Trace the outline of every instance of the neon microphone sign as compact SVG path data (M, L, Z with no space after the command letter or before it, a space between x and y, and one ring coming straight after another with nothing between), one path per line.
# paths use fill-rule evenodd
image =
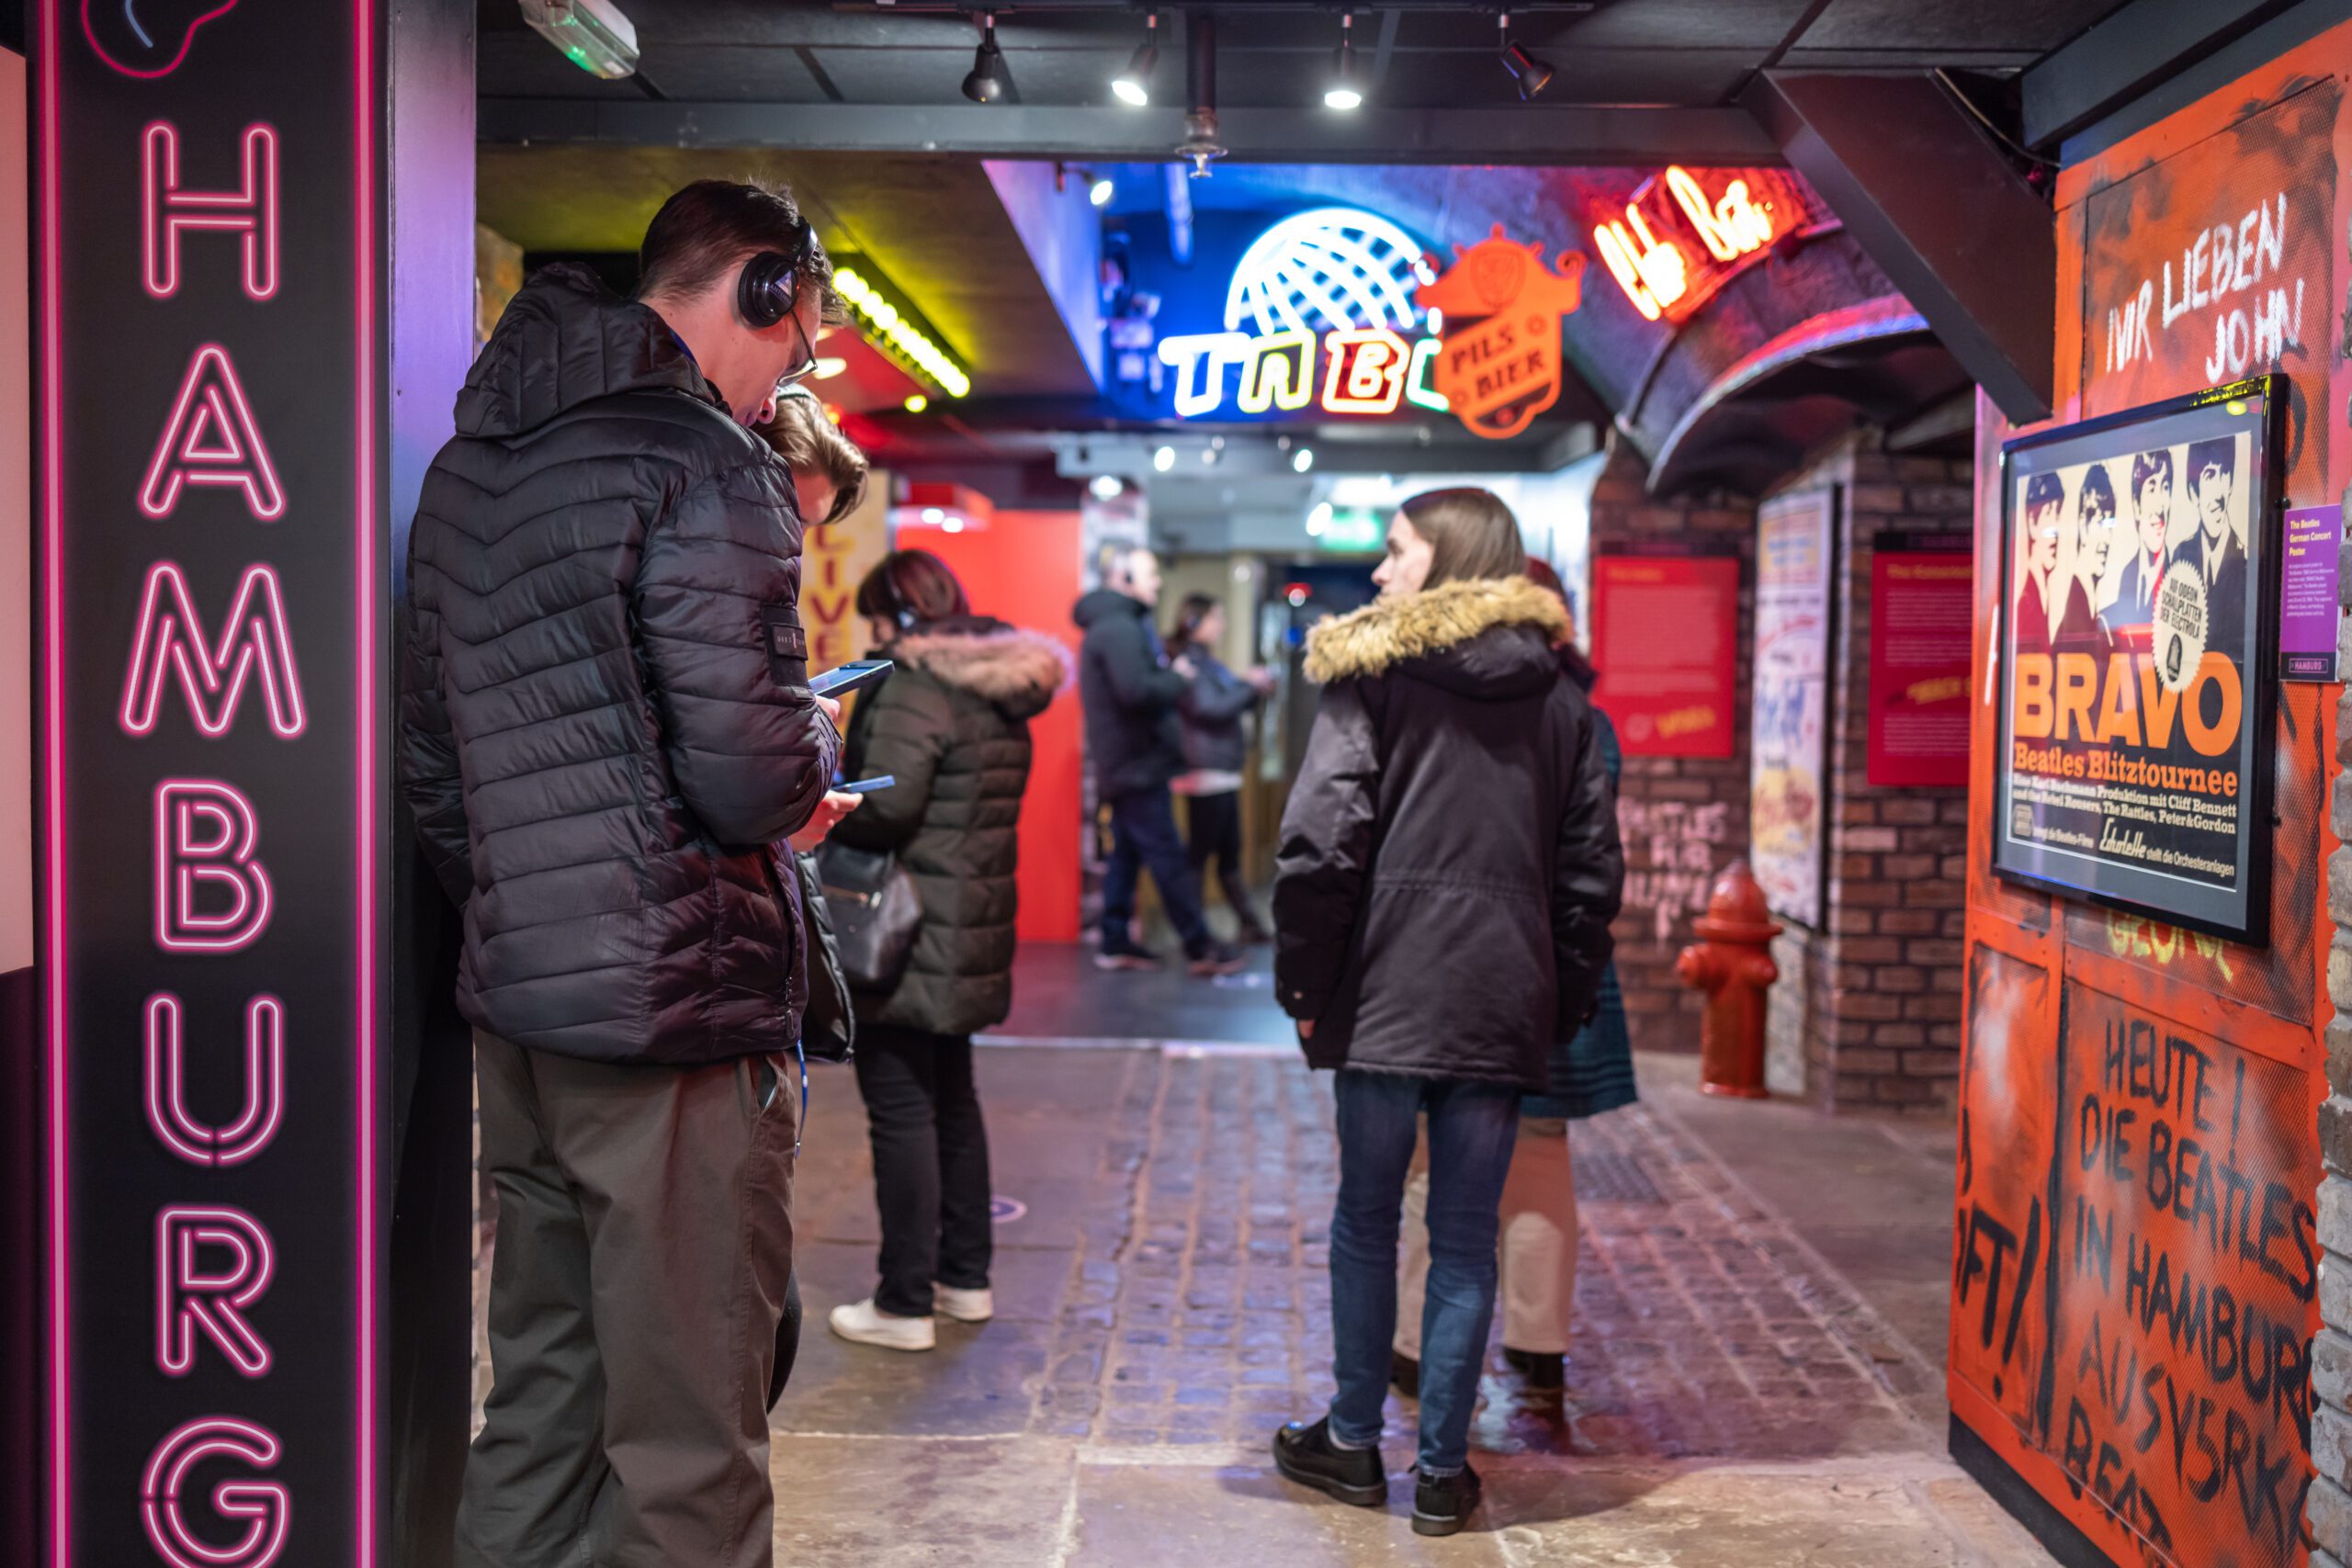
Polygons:
M1204 417L1229 407L1250 415L1298 412L1316 402L1328 414L1364 416L1392 415L1407 403L1441 412L1450 405L1430 381L1440 321L1415 303L1414 291L1437 276L1419 244L1390 220L1358 209L1328 207L1287 217L1259 236L1244 253L1230 279L1221 332L1171 335L1159 342L1157 356L1175 375L1174 405L1180 418Z
M380 509L378 471L377 0L40 0L38 75L42 976L46 1031L49 1565L162 1563L173 1568L376 1563L379 1531L380 886Z

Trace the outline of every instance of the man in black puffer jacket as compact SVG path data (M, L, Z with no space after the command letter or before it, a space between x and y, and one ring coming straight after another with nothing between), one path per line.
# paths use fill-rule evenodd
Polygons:
M426 855L466 915L458 1003L477 1032L482 1168L498 1193L490 1334L496 1379L465 1476L456 1560L469 1568L695 1563L763 1568L773 1560L765 1393L792 1254L788 1201L799 1091L786 1077L807 995L797 886L771 846L820 817L840 747L833 707L810 694L797 609L802 534L789 474L742 424L808 366L822 320L840 318L827 260L787 196L753 186L704 181L674 195L648 229L639 300L623 301L575 267L542 272L511 303L458 400L457 431L425 479L413 536L400 762Z

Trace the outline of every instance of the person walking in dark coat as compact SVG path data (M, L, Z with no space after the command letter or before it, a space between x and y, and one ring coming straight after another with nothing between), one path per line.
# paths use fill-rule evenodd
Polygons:
M1170 662L1191 682L1179 703L1181 745L1186 768L1171 784L1172 792L1187 800L1188 861L1205 901L1208 863L1215 859L1223 893L1237 919L1241 941L1254 944L1272 941L1254 907L1242 864L1241 793L1249 745L1244 720L1272 689L1272 676L1261 668L1238 676L1217 659L1215 649L1225 630L1224 608L1208 593L1192 593L1184 599L1169 642Z
M1425 1535L1456 1531L1479 1497L1466 1441L1495 1301L1497 1207L1513 1149L1521 1093L1545 1086L1550 1042L1573 1034L1593 1010L1623 882L1614 805L1586 696L1564 676L1550 646L1567 624L1562 603L1521 575L1525 557L1510 511L1488 491L1453 489L1416 496L1391 521L1375 603L1309 633L1306 675L1327 685L1283 824L1274 899L1277 1000L1295 1021L1311 1066L1333 1069L1341 1179L1329 1237L1336 1393L1326 1417L1283 1427L1272 1445L1283 1474L1351 1503L1376 1507L1387 1495L1379 1447L1396 1307L1398 1215L1421 1114L1428 1120L1432 1256L1423 1324L1419 1444L1413 1528Z
M617 299L582 268L548 268L513 299L457 400L456 431L424 479L412 537L398 758L425 859L465 913L458 1006L476 1029L482 1173L498 1196L488 1332L494 1378L463 1480L455 1561L468 1568L539 1568L584 1561L766 1568L774 1554L765 1396L792 1255L789 1201L798 1099L783 1091L808 989L797 892L770 846L831 817L838 709L809 691L797 613L802 528L787 472L746 427L782 383L814 368L813 337L841 312L825 255L788 196L713 180L673 195L647 230L638 299Z
M929 1350L935 1343L934 1312L974 1324L992 1317L990 1179L987 1136L974 1080L972 1036L1009 1015L1016 941L1018 822L1033 752L1027 726L1069 680L1069 655L1054 639L974 614L954 572L933 554L911 549L888 555L859 585L855 608L874 625L876 656L895 662L891 677L860 703L849 737L850 774L895 778L833 831L843 844L894 852L918 890L922 914L905 972L888 993L853 992L858 1044L854 1062L868 1115L881 1234L877 1286L872 1297L832 1309L830 1327L843 1339L900 1350Z
M1194 975L1226 974L1241 966L1241 955L1212 936L1202 915L1199 890L1174 821L1169 784L1183 769L1176 710L1190 682L1168 664L1150 619L1161 588L1158 560L1147 548L1122 548L1105 564L1104 585L1079 599L1072 615L1084 633L1080 657L1080 682L1097 793L1110 818L1112 846L1104 869L1099 966L1108 969L1156 968L1159 961L1135 942L1131 931L1139 873L1148 868Z

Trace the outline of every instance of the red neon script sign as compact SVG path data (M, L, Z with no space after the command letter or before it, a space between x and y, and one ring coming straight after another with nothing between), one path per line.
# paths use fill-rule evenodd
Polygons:
M1648 320L1658 320L1685 300L1705 259L1696 262L1673 236L1669 219L1645 207L1658 182L1647 182L1624 205L1622 217L1605 220L1591 230L1596 248L1628 300ZM1679 165L1667 168L1661 180L1670 199L1668 209L1698 240L1713 265L1729 265L1768 245L1781 229L1775 201L1756 197L1747 178L1731 178L1719 195L1710 197L1694 175Z

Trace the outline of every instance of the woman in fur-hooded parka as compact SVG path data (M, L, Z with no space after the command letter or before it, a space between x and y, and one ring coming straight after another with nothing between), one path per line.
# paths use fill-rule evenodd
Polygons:
M1623 874L1612 795L1583 692L1564 678L1549 645L1566 622L1561 602L1523 577L1462 580L1379 601L1310 633L1306 673L1327 687L1283 827L1275 895L1277 998L1293 1017L1315 1025L1306 1048L1311 1065L1544 1088L1549 1043L1576 1033L1591 1010L1611 949L1609 925L1617 911Z
M1069 657L1059 642L988 617L963 615L913 626L874 652L896 666L886 682L860 703L850 729L846 777L895 776L894 786L871 793L832 831L832 838L861 848L893 850L917 886L923 916L906 971L891 993L855 995L857 1022L967 1036L1001 1022L1010 1010L1016 916L1017 825L1033 753L1027 726L1069 679Z

